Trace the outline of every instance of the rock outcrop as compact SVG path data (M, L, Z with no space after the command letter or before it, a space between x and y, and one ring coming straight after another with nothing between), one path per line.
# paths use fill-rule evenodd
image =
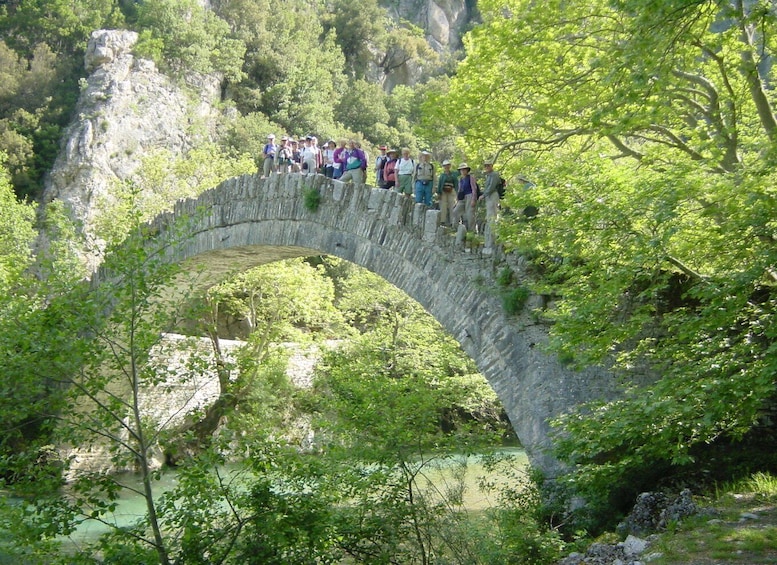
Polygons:
M80 223L90 249L101 250L101 243L94 233L95 203L102 197L109 197L112 188L119 182L133 178L144 157L151 151L162 149L173 154L181 154L198 142L197 136L192 135L191 126L201 118L206 120L215 113L213 104L221 97L219 79L199 76L193 90L199 94L193 97L157 70L154 62L135 57L132 51L138 37L134 31L99 30L92 33L85 57L85 67L91 74L82 83L82 90L74 119L63 136L63 145L46 183L43 198L44 205L55 199L63 201L76 221ZM99 260L99 252L87 258L88 267L93 267Z
M467 24L471 21L472 11L465 0L400 0L397 14L425 30L426 37L433 49L439 52L449 51L459 49L462 44L462 38Z
M387 5L386 8L393 19L397 21L406 20L422 29L426 40L433 50L440 54L443 59L461 49L463 36L473 19L474 14L473 3L466 0L400 0L398 4ZM385 90L389 91L395 86L401 84L415 84L423 74L423 69L415 62L408 62L391 71L388 75L382 75L381 70L376 68L373 79L382 83Z

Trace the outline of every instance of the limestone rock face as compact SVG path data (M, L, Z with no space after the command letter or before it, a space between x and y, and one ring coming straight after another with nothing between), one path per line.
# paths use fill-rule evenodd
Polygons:
M401 0L399 10L402 16L425 30L428 39L433 48L439 52L460 48L464 28L471 18L471 12L465 0Z
M76 220L81 223L90 248L100 249L102 243L96 239L93 229L95 216L98 212L95 205L101 196L106 196L118 182L131 178L150 151L162 149L179 155L199 141L189 130L192 123L200 118L206 119L214 113L213 103L220 98L220 84L217 78L200 78L195 86L199 93L194 99L157 70L153 62L135 57L131 51L137 40L137 34L131 31L99 30L92 33L85 57L85 65L90 74L82 83L82 90L73 121L62 137L63 144L45 186L43 198L44 205L55 199L62 200ZM90 267L99 259L95 256L86 260Z
M472 3L465 0L400 0L398 4L386 7L395 20L407 20L424 30L426 39L432 48L444 57L461 48L463 35L473 17ZM422 69L413 63L408 63L394 70L387 76L382 76L379 69L375 69L375 75L374 79L382 82L385 89L389 91L395 86L401 84L414 84L422 74Z

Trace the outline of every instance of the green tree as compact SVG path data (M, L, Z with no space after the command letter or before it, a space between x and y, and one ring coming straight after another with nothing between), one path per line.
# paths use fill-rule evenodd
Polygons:
M59 476L52 464L51 435L55 420L51 417L62 405L63 400L57 381L59 367L72 367L79 357L72 348L78 340L68 333L73 327L60 319L61 314L55 306L64 289L68 289L84 275L78 268L79 263L70 250L73 232L60 210L54 205L40 218L36 218L36 206L17 200L10 186L7 174L4 170L0 178L0 198L2 204L0 237L3 251L0 255L0 356L4 372L0 384L0 410L3 414L0 435L0 481L16 484ZM48 238L43 246L36 229L37 224L47 228ZM36 244L39 252L36 258L31 251Z
M25 368L46 389L47 397L57 401L37 405L37 416L49 425L48 452L37 446L9 454L6 461L29 471L13 487L29 489L35 496L29 505L7 507L4 525L14 540L9 548L36 548L52 562L72 562L73 556L62 556L53 538L71 533L80 522L93 520L113 528L110 552L122 547L137 559L150 552L159 563L173 563L178 547L174 532L162 531L154 480L154 454L167 422L155 422L143 397L151 387L162 387L175 375L176 379L198 378L208 365L207 360L194 361L183 368L151 363L152 351L160 346L164 333L176 327L183 309L164 292L178 268L165 263L163 249L185 238L182 232L154 245L139 222L135 230L121 245L113 247L106 256L101 273L102 284L78 284L58 296L49 298L36 317L25 324L24 331L15 331L17 353L29 362ZM102 454L118 469L136 469L141 479L139 488L104 469L79 465L78 458L69 456L68 445ZM142 496L146 506L146 517L129 527L118 528L112 518L118 496L127 491ZM49 490L52 485L60 486L62 472L72 478L66 490ZM95 548L87 544L76 552L84 558L93 555Z
M26 273L33 263L32 248L37 233L34 228L35 208L32 204L19 202L12 189L7 171L3 168L0 174L0 287L0 323L4 329L0 343L4 370L0 400L3 417L0 435L0 452L3 463L0 467L0 476L4 480L14 481L25 472L8 463L8 457L16 452L28 449L36 452L38 439L45 433L46 423L40 415L48 410L47 382L36 375L32 377L20 361L28 360L24 346L20 341L23 336L14 326L26 329L26 322L40 305L30 286L30 280Z
M260 111L288 132L298 136L313 132L331 131L335 126L332 114L332 102L337 92L341 91L342 57L334 42L332 34L324 33L319 20L318 4L314 2L297 3L294 10L290 10L287 3L279 0L252 1L248 0L221 0L214 8L229 23L237 37L244 41L247 47L244 68L246 79L229 90L239 110L246 114Z
M422 29L406 21L402 21L401 25L393 26L386 40L384 50L377 62L377 66L381 69L384 75L388 75L410 63L415 63L422 67L429 75L436 69L439 63L439 56L430 46L426 40Z
M342 301L358 307L365 333L324 357L315 382L318 437L324 457L329 463L336 491L346 494L351 503L335 507L335 541L340 550L359 563L432 563L434 556L464 563L476 558L467 532L475 525L462 504L463 485L454 473L446 487L434 486L428 478L440 464L454 466L450 455L493 444L500 427L485 406L489 387L476 377L470 360L465 360L456 343L417 306L402 302L399 314L392 301L400 292L362 272L357 272Z
M329 11L322 16L322 21L326 30L333 30L336 34L336 40L345 58L344 71L354 79L372 79L382 83L384 78L409 64L419 67L425 76L431 76L439 67L439 57L426 40L422 29L405 20L396 21L391 18L388 11L375 0L360 3L357 7L345 0L337 0L332 3Z
M28 54L19 54L3 42L0 46L0 66L4 87L0 99L0 140L8 156L7 165L12 175L12 182L18 194L24 197L37 197L41 178L53 162L59 147L59 135L70 108L75 100L70 89L75 90L74 76L80 63L74 58L55 53L47 44L38 44Z
M140 55L150 56L167 68L177 73L193 72L206 73L221 72L227 80L236 81L242 78L242 69L245 46L241 40L233 37L229 25L212 11L204 9L198 0L162 0L153 2L143 2L138 9L137 27L141 30L136 52Z
M35 206L28 203L19 202L13 192L8 174L4 166L5 156L0 153L0 227L0 248L3 252L0 256L0 286L3 290L3 295L8 296L27 268L31 265L32 259L31 247L36 234L34 227Z
M177 459L185 454L194 453L211 443L214 435L226 417L232 414L236 408L252 404L256 407L255 397L263 379L267 374L265 364L278 354L275 349L282 341L305 340L304 331L315 330L329 336L335 327L342 326L333 305L334 293L332 286L320 270L298 259L253 268L209 289L205 295L201 318L203 332L210 338L218 367L219 397L201 414L196 414L180 429L168 447L172 458ZM229 319L247 326L244 336L246 342L234 355L235 361L230 362L221 344L222 323ZM236 379L230 368L235 365L238 375ZM267 417L269 411L265 408L260 412ZM260 394L266 400L268 396Z
M355 78L365 78L373 61L372 49L376 47L381 50L388 36L389 18L385 9L380 6L376 0L369 0L356 6L345 0L336 0L332 5L328 15L324 19L325 30L333 29L336 33L336 41L345 57L344 68Z
M552 313L554 339L565 358L581 363L606 362L628 375L647 371L656 384L630 390L622 400L597 406L586 415L571 415L561 422L570 435L559 441L562 454L579 467L576 486L594 482L601 497L637 468L658 470L690 464L710 444L741 440L758 423L761 410L774 400L774 328L767 322L775 313L773 216L774 100L765 86L773 80L771 66L757 63L771 56L774 13L766 4L739 2L555 2L538 5L518 0L481 2L484 23L466 38L467 53L445 99L433 97L428 108L468 134L464 150L476 157L495 156L514 188L507 202L518 211L528 205L539 206L539 217L500 224L502 241L534 257L543 292L562 296ZM533 182L524 187L518 172Z
M122 27L124 19L117 2L113 0L28 0L4 5L0 14L0 29L4 30L4 38L9 45L24 55L30 55L39 44L46 44L57 53L68 54L83 54L90 34L97 29Z
M379 85L359 79L353 82L338 100L335 109L336 118L349 129L364 135L373 143L380 143L385 140L375 138L376 130L380 124L388 123L389 116L384 99L386 97Z

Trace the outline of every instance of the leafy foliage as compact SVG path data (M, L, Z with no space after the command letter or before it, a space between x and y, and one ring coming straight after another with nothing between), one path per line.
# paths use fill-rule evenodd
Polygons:
M239 80L242 76L242 62L246 47L241 40L232 38L228 24L212 12L202 7L201 3L196 0L161 0L154 2L143 2L138 8L137 24L142 30L136 50L139 55L149 56L175 72L221 73L229 80Z
M256 171L252 158L246 154L234 155L213 143L201 143L185 155L177 157L164 150L150 151L145 155L134 177L114 184L108 192L97 199L98 206L104 211L95 221L95 230L98 236L111 244L119 244L136 224L149 221L162 212L170 209L174 202L180 199L197 197L202 192L229 178Z
M332 37L323 33L315 3L300 2L290 11L287 3L276 0L253 1L245 0L221 0L216 8L218 14L229 23L235 34L247 47L243 68L246 78L232 88L232 95L239 110L246 115L260 111L291 134L302 135L315 131L327 131L335 127L332 110L334 95L342 89L342 55L336 47Z
M771 93L762 87L774 78L758 61L772 51L773 12L762 4L703 2L550 2L540 7L528 1L485 1L479 4L485 23L467 37L467 53L445 99L433 97L427 110L466 130L468 154L483 157L497 155L504 175L531 179L523 190L506 198L510 208L538 207L541 213L529 221L520 217L501 224L501 240L532 258L540 278L536 290L559 298L556 309L543 314L551 321L556 349L579 364L608 363L626 380L653 381L653 385L628 389L621 400L596 405L560 419L559 453L575 466L574 485L599 499L640 469L682 467L704 453L700 446L744 439L775 396L775 334L769 321L775 313L775 266L773 166L775 121Z
M313 212L317 211L321 201L321 195L319 191L315 188L311 187L305 191L303 196L305 208L310 211Z

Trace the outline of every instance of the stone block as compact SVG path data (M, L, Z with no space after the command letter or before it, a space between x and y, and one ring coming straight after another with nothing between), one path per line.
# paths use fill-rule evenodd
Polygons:
M439 210L427 210L425 214L425 221L423 233L423 240L430 243L436 241L437 230L441 213Z
M387 195L387 191L383 189L376 188L372 188L370 191L367 207L368 211L380 211L385 203Z
M346 193L346 184L341 181L337 180L332 180L333 188L333 200L336 202L341 202L344 200Z

